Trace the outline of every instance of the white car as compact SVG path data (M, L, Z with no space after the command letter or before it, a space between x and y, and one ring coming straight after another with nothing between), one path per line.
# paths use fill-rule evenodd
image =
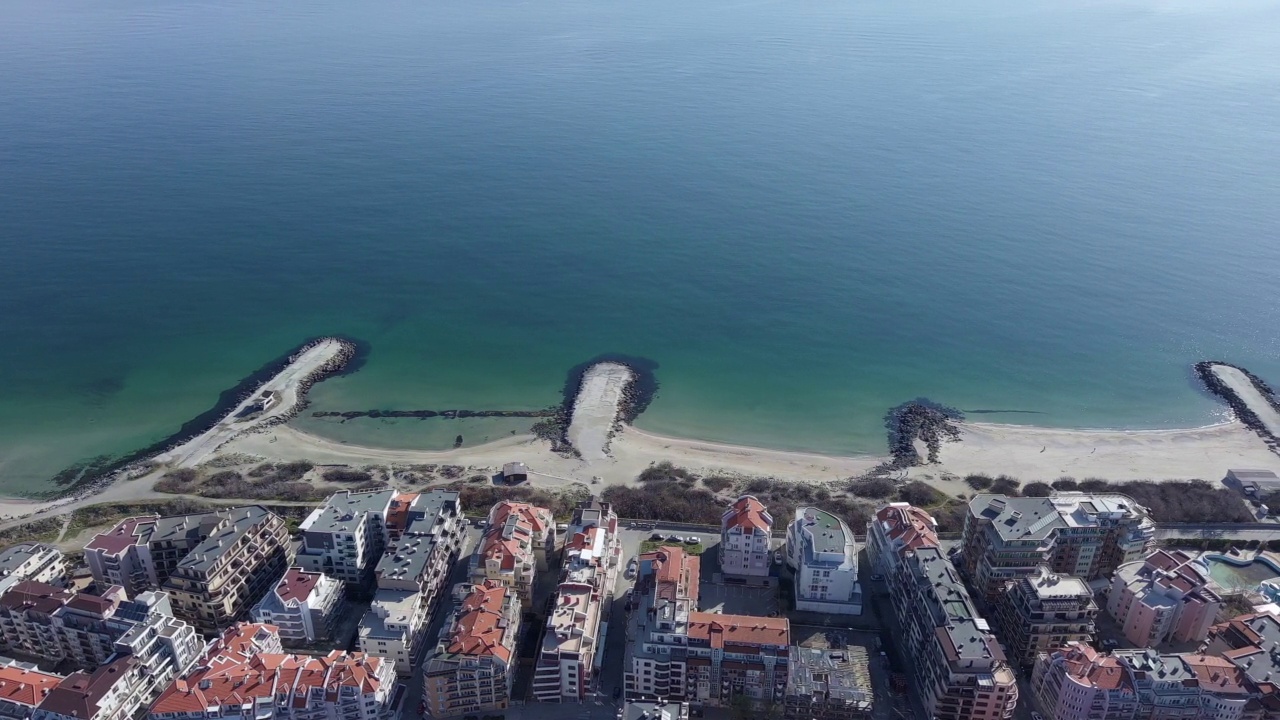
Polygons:
M1031 716L1032 720L1043 720L1043 716L1039 713L1035 711L1031 711Z

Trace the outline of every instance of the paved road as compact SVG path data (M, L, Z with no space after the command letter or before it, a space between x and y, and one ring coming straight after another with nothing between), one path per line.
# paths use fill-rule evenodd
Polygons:
M1164 540L1184 538L1225 539L1248 541L1269 541L1280 540L1280 523L1264 528L1223 524L1201 524L1203 525L1157 526L1155 536L1157 540Z

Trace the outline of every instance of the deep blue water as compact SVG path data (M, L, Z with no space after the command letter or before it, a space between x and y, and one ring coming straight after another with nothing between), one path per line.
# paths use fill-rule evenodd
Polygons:
M316 387L316 409L537 408L556 402L566 369L604 351L641 355L659 362L660 394L638 425L657 431L717 440L837 452L882 452L884 410L920 394L960 408L1032 410L982 419L1077 427L1172 427L1212 422L1221 409L1192 383L1190 362L1223 357L1280 381L1280 2L1095 2L1043 0L616 3L584 0L269 4L65 0L53 3L0 2L0 488L36 492L60 467L101 453L118 454L162 437L210 405L222 389L310 335L339 332L367 339L374 349L363 371ZM469 444L522 428L521 424L359 421L340 425L303 418L304 428L363 442L440 447L463 431Z

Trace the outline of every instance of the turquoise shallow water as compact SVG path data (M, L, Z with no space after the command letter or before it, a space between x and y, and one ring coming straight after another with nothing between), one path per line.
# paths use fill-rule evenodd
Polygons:
M1280 6L1273 2L1079 2L987 0L951 5L903 0L607 4L583 0L335 3L275 8L253 3L68 2L0 4L0 435L0 489L33 493L66 464L148 444L210 406L221 390L306 337L335 331L368 340L373 350L363 371L316 387L316 409L538 408L557 402L567 368L606 351L654 358L662 389L639 426L698 438L833 452L882 452L884 410L920 394L961 408L1035 411L973 417L1068 427L1171 427L1209 423L1221 410L1192 383L1190 362L1222 357L1280 381L1276 276L1280 263ZM302 426L346 439L399 445L447 446L460 431L469 443L517 431L521 424L302 420Z

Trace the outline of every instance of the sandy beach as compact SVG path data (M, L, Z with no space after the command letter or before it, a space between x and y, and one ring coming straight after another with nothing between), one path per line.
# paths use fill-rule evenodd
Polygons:
M238 454L277 461L308 460L314 463L388 467L448 463L470 468L469 472L496 474L504 463L516 460L529 464L535 485L556 487L573 483L632 484L643 469L656 462L668 461L702 475L766 476L801 482L828 482L860 475L889 459L883 456L838 456L767 449L663 436L627 426L612 440L608 456L592 459L569 458L552 452L548 443L531 435L512 437L478 446L440 451L393 449L353 445L310 434L285 424L238 436L217 449L212 456ZM1013 475L1024 482L1051 481L1067 474L1078 479L1097 477L1116 481L1194 479L1220 481L1228 468L1265 468L1280 471L1280 461L1253 432L1235 420L1202 428L1146 431L1074 430L982 423L960 423L962 441L943 444L939 463L909 469L905 475L924 480L948 493L966 492L954 479L972 473ZM143 478L119 481L102 492L79 500L58 500L58 512L93 503L174 497L153 491L161 471ZM33 513L52 504L18 500L0 501L0 515L10 518Z

